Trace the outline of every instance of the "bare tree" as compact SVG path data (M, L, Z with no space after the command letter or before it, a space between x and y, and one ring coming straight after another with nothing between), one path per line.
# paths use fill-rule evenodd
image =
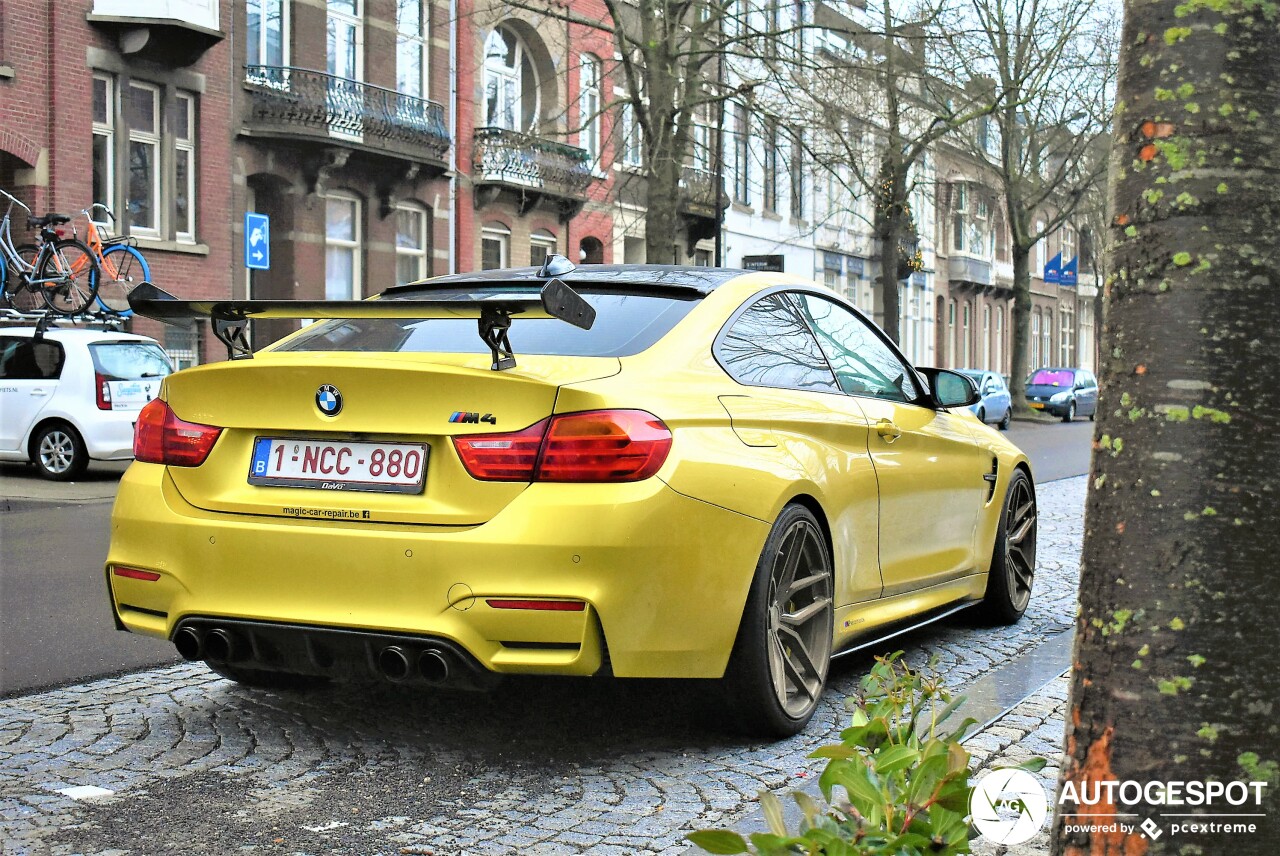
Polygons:
M1107 832L1067 832L1080 818L1056 817L1055 854L1188 853L1272 854L1276 851L1274 820L1280 812L1280 622L1280 587L1276 587L1274 536L1280 468L1274 425L1280 420L1280 387L1274 382L1280 335L1280 58L1274 47L1280 7L1241 0L1185 5L1178 0L1128 0L1111 164L1113 250L1099 430L1086 521L1074 674L1068 710L1061 812L1089 812ZM1212 783L1235 788L1243 803L1162 805L1147 787L1136 805L1123 805L1096 783L1114 781ZM1228 823L1221 813L1256 813L1256 834L1167 834L1167 812L1188 813L1180 822ZM1101 816L1131 812L1165 830L1156 840ZM1095 806L1080 805L1082 788L1104 796Z
M1028 369L1028 338L1031 309L1030 256L1034 247L1073 218L1081 201L1105 171L1101 159L1088 157L1095 140L1105 134L1111 107L1114 76L1114 43L1094 0L972 0L963 20L974 23L957 37L957 53L972 79L989 78L998 94L992 134L973 134L959 139L995 181L1008 230L1014 273L1010 388L1015 408L1026 412L1025 379Z
M811 130L806 147L815 165L834 176L855 205L849 207L870 226L879 273L877 284L882 327L896 342L900 339L898 282L911 273L919 235L911 202L924 156L932 147L976 119L992 112L998 103L992 86L963 86L951 35L945 30L952 17L947 0L936 0L907 9L889 0L883 0L866 12L854 3L822 4L812 26L826 43L810 54L805 63L790 68L783 98L765 107L795 122L806 121ZM870 206L857 207L857 199L870 199Z

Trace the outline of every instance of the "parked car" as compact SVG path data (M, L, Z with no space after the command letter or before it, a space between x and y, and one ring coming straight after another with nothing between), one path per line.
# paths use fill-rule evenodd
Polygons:
M999 425L999 430L1008 430L1011 418L1011 397L1005 381L999 373L974 369L959 369L958 371L974 381L981 399L970 408L981 422Z
M1077 415L1088 416L1091 421L1095 419L1098 399L1098 384L1095 376L1087 370L1076 368L1041 368L1031 373L1026 382L1026 397L1030 407L1062 418L1064 422L1072 422Z
M732 711L754 732L785 736L803 728L820 700L832 656L903 627L973 606L992 622L1015 623L1028 606L1035 568L1036 504L1028 459L1013 445L960 412L977 399L971 382L952 371L913 368L880 329L831 290L794 276L692 267L573 265L556 256L545 267L460 274L387 289L374 301L184 303L144 285L130 295L135 312L176 322L193 316L325 318L251 356L170 375L139 418L134 463L121 480L105 567L118 628L172 640L181 655L245 685L273 685L379 676L392 682L484 686L503 673L721 679Z
M110 331L54 327L37 336L36 327L0 327L0 460L30 460L45 479L71 480L82 474L91 460L126 460L132 457L134 423L141 409L158 394L162 379L173 371L170 361L158 343L147 337Z

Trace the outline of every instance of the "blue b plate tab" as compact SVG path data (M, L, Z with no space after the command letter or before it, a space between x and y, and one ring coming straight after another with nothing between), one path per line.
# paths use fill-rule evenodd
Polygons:
M255 439L251 467L251 475L260 477L266 475L268 471L269 459L269 455L271 448L271 438L260 437Z

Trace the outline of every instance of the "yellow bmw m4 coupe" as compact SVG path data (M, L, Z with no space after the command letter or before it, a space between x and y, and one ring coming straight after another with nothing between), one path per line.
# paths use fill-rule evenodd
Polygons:
M1028 605L1035 571L1036 499L1027 458L968 411L978 393L962 374L913 366L864 315L829 289L790 275L703 268L574 265L554 256L545 266L441 277L392 289L366 301L181 301L145 283L130 296L135 312L171 322L208 317L233 359L172 374L137 420L134 463L120 482L105 570L118 628L172 640L181 655L243 684L265 686L369 678L420 684L486 686L503 673L719 679L749 729L784 736L802 729L818 704L833 656L970 606L992 624L1017 622ZM315 322L254 354L247 345L246 321L305 317Z

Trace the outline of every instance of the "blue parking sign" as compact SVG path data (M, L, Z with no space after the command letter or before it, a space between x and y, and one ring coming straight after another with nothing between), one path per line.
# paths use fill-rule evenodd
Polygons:
M268 270L270 266L270 240L269 219L268 215L251 212L246 212L244 224L244 260L246 268L254 270Z

